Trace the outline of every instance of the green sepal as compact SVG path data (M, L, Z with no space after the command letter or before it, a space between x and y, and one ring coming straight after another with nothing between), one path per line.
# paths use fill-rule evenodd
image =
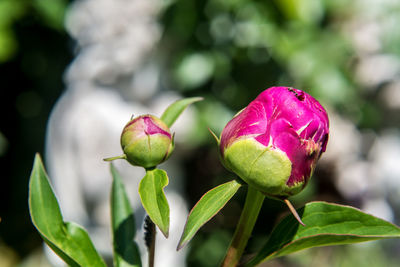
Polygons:
M220 139L209 127L208 129L209 131L216 141L218 146L220 145Z
M292 163L284 152L274 150L261 144L253 139L249 138L247 139L240 139L236 141L224 150L223 159L223 163L227 168L235 173L247 183L263 193L272 196L286 196L292 189L287 186L286 183L290 176L292 167L291 168ZM298 191L296 186L296 191Z

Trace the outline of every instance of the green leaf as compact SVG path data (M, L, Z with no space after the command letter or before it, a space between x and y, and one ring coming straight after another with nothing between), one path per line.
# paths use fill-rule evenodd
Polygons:
M75 223L64 223L57 200L49 183L43 164L39 155L37 153L34 163L32 172L30 177L29 192L29 206L31 218L34 225L46 243L67 263L71 266L98 266L105 267L106 265L94 247L86 231Z
M179 100L171 104L164 112L161 117L161 120L169 126L167 127L171 127L172 125L180 115L186 108L189 105L195 102L197 102L203 100L203 98L201 97L193 97L191 98L187 98Z
M355 243L388 238L400 238L400 228L388 222L368 214L364 213L356 208L323 202L312 202L307 204L301 209L297 211L307 227L301 226L291 214L281 221L272 232L268 241L256 256L248 263L244 266L254 266L264 261L289 254L297 251L312 247Z
M157 225L166 238L168 238L169 228L169 216L170 212L168 203L164 193L163 189L168 183L168 178L167 174L164 170L156 169L151 170L146 170L146 174L139 184L139 193L141 200L143 206L153 223Z
M124 185L120 176L113 164L110 164L111 172L113 179L111 194L111 222L113 237L114 261L114 267L121 267L142 266L141 264L140 253L136 242L134 241L136 230L135 220L133 211L126 193Z
M186 225L177 248L178 250L185 246L194 236L199 229L222 209L226 204L234 195L241 186L240 182L234 180L218 186L205 193L202 197L192 209L187 219Z

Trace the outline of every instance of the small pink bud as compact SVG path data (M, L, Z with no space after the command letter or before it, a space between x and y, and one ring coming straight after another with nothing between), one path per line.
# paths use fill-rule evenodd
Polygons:
M133 165L141 166L145 168L154 167L163 162L170 156L174 148L173 138L167 125L163 121L156 117L151 115L143 115L133 119L125 126L121 135L121 146L125 154L127 160Z

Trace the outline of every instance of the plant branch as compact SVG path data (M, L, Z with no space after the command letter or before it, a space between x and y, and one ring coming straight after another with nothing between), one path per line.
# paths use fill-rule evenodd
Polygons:
M233 267L237 265L243 253L251 234L255 224L263 202L265 197L262 193L251 186L248 186L248 189L244 207L242 211L240 219L235 231L234 235L224 260L221 266L224 267Z
M145 221L144 227L145 231L144 236L145 242L148 249L148 267L154 267L155 248L156 234L156 230L155 225L151 220L149 216L146 216Z

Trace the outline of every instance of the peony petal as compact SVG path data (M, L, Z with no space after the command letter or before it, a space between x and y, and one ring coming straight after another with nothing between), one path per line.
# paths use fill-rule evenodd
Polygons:
M267 122L266 117L264 106L261 102L254 101L230 121L226 126L223 131L221 135L221 148L222 150L233 143L236 140L244 136L255 136L264 133L267 126Z
M158 134L162 134L167 136L171 139L171 135L168 131L168 129L166 125L165 126L160 124L160 122L158 122L158 125L156 124L151 116L146 116L146 115L142 117L144 125L146 126L145 131L146 134L149 135ZM162 127L166 129L164 129L160 128Z

